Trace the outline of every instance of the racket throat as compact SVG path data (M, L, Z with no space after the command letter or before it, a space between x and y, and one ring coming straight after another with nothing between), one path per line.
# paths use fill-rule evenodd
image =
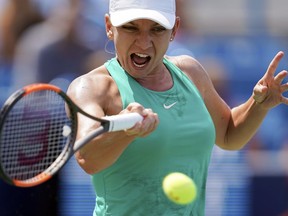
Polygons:
M112 131L111 130L111 126L112 126L110 121L106 120L103 120L103 122L101 122L101 126L103 127L103 131L106 132Z

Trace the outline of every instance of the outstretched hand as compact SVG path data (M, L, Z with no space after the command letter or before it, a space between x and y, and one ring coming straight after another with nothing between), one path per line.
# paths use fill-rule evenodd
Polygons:
M288 75L288 73L285 69L277 74L276 73L277 68L279 63L283 57L285 53L281 51L276 54L276 55L271 62L266 72L262 78L260 79L256 85L253 90L253 97L255 101L263 106L263 108L268 109L272 108L282 103L288 105L288 98L283 96L284 92L288 91L288 83L283 83L284 78Z

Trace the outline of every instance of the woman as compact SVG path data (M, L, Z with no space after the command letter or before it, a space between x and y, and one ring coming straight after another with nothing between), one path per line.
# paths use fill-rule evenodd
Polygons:
M76 157L79 164L85 171L93 176L93 182L97 196L94 215L205 215L205 189L208 167L212 149L215 142L221 148L229 150L241 149L255 133L268 111L279 104L288 102L282 95L288 88L288 84L281 84L288 72L283 71L275 75L275 71L279 62L284 55L281 51L275 56L263 77L257 84L252 95L245 103L232 109L221 99L215 90L209 77L203 67L194 58L187 56L167 57L165 53L169 45L175 36L180 24L180 18L175 16L175 0L160 1L150 0L135 1L131 0L110 0L110 14L105 16L107 37L115 43L116 57L107 62L102 66L73 81L69 88L68 93L76 103L81 105L84 110L96 116L112 115L138 111L145 119L129 130L109 133L97 138L76 153ZM174 171L182 172L194 179L198 188L198 197L193 203L185 206L176 205L169 202L162 191L161 184L165 175ZM95 122L80 116L78 138L82 137L98 126Z

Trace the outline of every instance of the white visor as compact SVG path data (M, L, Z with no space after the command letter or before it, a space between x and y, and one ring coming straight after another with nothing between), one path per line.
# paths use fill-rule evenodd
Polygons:
M175 12L175 0L144 0L110 0L109 12L112 25L117 27L129 22L140 19L148 19L153 21L161 25L167 29L172 29L174 26L176 17Z

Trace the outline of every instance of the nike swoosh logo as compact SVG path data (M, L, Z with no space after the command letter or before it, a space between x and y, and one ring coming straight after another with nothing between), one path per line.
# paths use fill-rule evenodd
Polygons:
M169 105L163 104L163 105L165 109L169 109L173 107L177 102L177 101Z

